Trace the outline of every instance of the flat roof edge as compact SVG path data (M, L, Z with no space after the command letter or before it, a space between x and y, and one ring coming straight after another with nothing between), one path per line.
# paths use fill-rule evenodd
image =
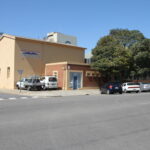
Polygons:
M5 37L12 39L15 39L15 36L7 34L3 34L0 36L0 40L1 40Z
M68 64L73 65L79 65L90 66L90 64L83 63L75 62L58 62L54 63L47 63L46 66L51 65L62 65L60 64L64 65L62 64L70 65Z
M72 45L70 45L58 43L46 41L38 39L30 38L23 37L11 35L9 34L4 34L6 33L2 34L2 37L1 35L0 40L4 37L10 38L13 39L19 39L24 40L33 41L41 43L44 43L52 45L56 45L57 47L57 45L62 46L76 48L83 50L84 50L88 49L83 47Z
M85 50L86 48L73 45L70 45L58 43L46 41L38 39L29 38L23 37L15 36L16 39L26 40L33 41L41 43L44 43L52 45L56 45L68 47L76 48L80 49Z

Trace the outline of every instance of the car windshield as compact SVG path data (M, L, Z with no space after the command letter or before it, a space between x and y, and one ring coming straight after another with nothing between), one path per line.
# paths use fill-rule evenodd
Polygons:
M52 77L48 79L50 80L48 81L55 82L57 81L57 78Z
M117 86L120 87L121 85L121 83L119 82L111 82L107 83L102 86L103 88L107 87L111 85L113 86Z
M114 85L118 86L122 85L118 82L111 82L113 83L109 83L109 85Z
M127 85L139 85L139 83L127 83Z
M28 82L31 83L32 81L32 79L29 79Z
M141 83L144 84L150 84L150 83Z
M39 83L41 81L39 79L35 79L34 78L33 83Z

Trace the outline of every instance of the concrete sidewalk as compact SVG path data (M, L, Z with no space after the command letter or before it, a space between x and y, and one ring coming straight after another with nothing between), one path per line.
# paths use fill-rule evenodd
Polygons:
M100 90L99 89L95 89L81 90L55 90L39 91L33 91L21 90L21 91L16 89L14 90L0 89L0 93L11 94L17 95L32 96L44 97L51 96L71 96L75 95L73 96L78 95L95 95L100 94Z

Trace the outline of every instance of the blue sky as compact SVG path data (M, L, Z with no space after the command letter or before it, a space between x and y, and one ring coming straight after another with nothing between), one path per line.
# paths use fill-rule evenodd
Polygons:
M110 29L119 28L128 29L132 30L133 29L139 30L146 36L144 37L150 38L150 0L0 0L0 7L1 11L0 20L0 32L21 36L35 38L42 38L49 32L59 32L70 35L75 35L78 39L78 45L87 48L86 54L90 52L92 48L94 48L98 40L102 37L108 34Z

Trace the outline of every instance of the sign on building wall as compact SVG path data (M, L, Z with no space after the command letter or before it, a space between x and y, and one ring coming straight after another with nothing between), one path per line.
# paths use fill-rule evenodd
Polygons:
M26 57L34 57L35 58L40 57L40 53L39 52L29 51L21 51L21 54Z
M18 74L21 75L22 75L24 70L17 70Z

